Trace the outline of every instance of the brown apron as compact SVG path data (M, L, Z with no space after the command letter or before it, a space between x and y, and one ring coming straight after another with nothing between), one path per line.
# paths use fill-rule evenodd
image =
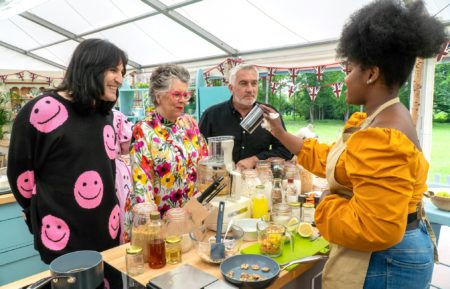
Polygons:
M324 268L323 272L322 285L323 289L359 289L363 288L366 275L371 256L371 252L353 250L336 244L330 243L330 251L329 258ZM352 188L346 187L338 183L335 179L335 170L336 164L341 154L346 148L346 142L351 133L358 130L367 128L378 114L387 107L399 102L399 98L397 97L386 102L382 105L369 117L363 123L360 128L351 128L345 132L332 148L328 154L326 168L326 176L330 189L331 193L339 194L349 198L353 196Z

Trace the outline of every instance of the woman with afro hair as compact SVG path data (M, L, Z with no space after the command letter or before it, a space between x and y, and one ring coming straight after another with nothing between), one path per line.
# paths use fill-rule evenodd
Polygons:
M346 123L342 137L332 145L321 144L314 138L302 140L284 130L279 119L271 119L268 114L274 111L268 107L264 107L266 120L271 124L271 132L287 148L297 156L299 164L318 176L327 178L331 190L322 193L322 200L316 210L315 222L323 237L330 242L330 255L323 272L323 289L395 288L420 289L429 288L434 264L434 246L421 212L421 200L427 188L426 182L429 165L422 152L414 124L407 108L399 102L398 93L412 71L417 56L424 58L435 56L444 42L448 39L443 24L427 14L421 1L412 2L407 5L397 0L380 0L372 2L352 15L342 32L337 49L338 56L346 60L350 72L345 79L347 104L364 105L366 113L355 113Z

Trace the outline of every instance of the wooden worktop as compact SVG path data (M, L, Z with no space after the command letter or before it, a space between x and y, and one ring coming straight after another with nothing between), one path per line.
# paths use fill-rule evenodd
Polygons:
M9 193L10 194L4 194L0 195L0 205L16 202L16 200L13 194Z
M203 262L197 255L194 249L182 255L183 263L191 265L220 279L224 279L222 276L218 265L210 264ZM304 273L315 265L318 262L314 262L300 265L288 272L282 270L279 276L268 289L276 289L281 288ZM125 257L125 251L129 244L128 243L103 252L104 261L122 272L126 272ZM147 284L149 280L155 277L173 269L181 264L173 265L167 264L166 266L160 269L151 269L145 264L145 273L132 277L143 285ZM16 289L30 284L50 275L49 271L45 271L37 274L0 287L0 289Z

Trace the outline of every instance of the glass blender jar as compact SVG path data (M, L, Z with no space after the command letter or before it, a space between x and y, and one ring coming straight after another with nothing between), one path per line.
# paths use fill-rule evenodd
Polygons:
M203 191L219 177L224 177L222 184L227 185L219 194L219 196L231 196L231 191L230 172L234 170L235 165L232 159L232 154L234 143L234 136L217 136L217 137L208 137L208 144L209 156L199 161L198 170L198 185L199 191Z

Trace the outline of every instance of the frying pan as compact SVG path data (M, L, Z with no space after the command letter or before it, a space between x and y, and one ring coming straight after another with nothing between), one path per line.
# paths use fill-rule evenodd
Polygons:
M50 264L49 269L50 267L51 276L38 281L27 288L29 289L35 289L40 288L51 281L52 289L95 289L103 282L104 276L102 255L96 251L84 250L86 251L77 251L63 255L53 260Z
M225 279L231 283L240 286L245 285L251 288L265 288L271 284L279 275L280 271L294 264L302 264L328 258L326 255L318 255L302 258L280 265L272 259L263 255L249 254L244 255L235 255L223 261L220 266L220 270ZM257 274L261 276L260 280L252 281L246 281L240 280L241 273L245 272L251 275L252 274ZM241 269L241 264L249 264L249 269ZM254 270L250 267L255 264L259 266L259 270ZM262 268L267 267L269 271L263 272ZM229 276L229 272L233 272L233 276Z

